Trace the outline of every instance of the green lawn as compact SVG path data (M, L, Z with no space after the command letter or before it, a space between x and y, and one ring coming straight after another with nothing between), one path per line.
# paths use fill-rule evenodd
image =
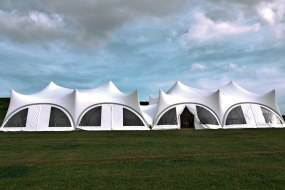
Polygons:
M285 189L285 129L248 129L246 130L161 131L129 132L128 131L90 132L79 131L69 132L34 132L0 133L0 189L260 189Z

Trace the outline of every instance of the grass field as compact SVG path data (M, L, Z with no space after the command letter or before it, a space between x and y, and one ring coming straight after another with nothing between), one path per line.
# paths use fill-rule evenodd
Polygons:
M9 133L0 132L0 189L259 189L285 189L285 129L247 129L245 130L162 131L128 132L129 131L91 132L78 131L70 132L45 132L29 133L25 132Z

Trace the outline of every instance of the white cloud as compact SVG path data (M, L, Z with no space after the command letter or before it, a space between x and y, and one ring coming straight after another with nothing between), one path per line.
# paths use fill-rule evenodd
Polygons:
M283 21L284 20L285 12L285 0L274 0L276 1L268 2L262 2L256 7L257 11L262 19L263 19L270 24L277 24Z
M257 9L259 10L258 11L260 15L263 19L271 24L274 24L275 22L275 14L271 8L267 7L261 7Z
M230 64L224 65L223 68L225 71L233 72L246 73L256 73L251 69L249 68L244 65L240 65L231 63Z
M271 33L273 33L275 38L278 39L283 38L285 33L285 0L274 0L276 1L268 2L261 2L256 8L259 15L269 26L268 27Z
M35 11L31 11L28 16L34 23L35 24L41 26L45 28L54 28L59 27L63 25L63 17L59 15L55 14L49 16L43 13Z
M204 71L208 69L206 65L198 63L199 64L193 64L191 67L191 72Z
M208 41L226 38L228 37L232 37L249 33L254 33L259 31L260 29L260 24L258 23L253 24L249 25L232 22L224 22L226 21L220 22L216 22L212 20L207 17L201 12L197 12L194 16L194 20L190 28L187 33L182 36L182 41L186 42L189 41L207 42Z

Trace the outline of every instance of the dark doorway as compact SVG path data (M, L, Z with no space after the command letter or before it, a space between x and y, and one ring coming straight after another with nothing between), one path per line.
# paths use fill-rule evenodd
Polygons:
M188 128L195 128L194 125L194 115L189 111L187 107L186 106L180 116L180 127L181 129Z

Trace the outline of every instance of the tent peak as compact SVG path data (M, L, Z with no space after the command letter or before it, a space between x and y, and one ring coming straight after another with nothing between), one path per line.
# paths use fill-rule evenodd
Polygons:
M231 80L224 86L239 86L235 81Z
M102 86L102 90L103 89L104 89L113 93L123 94L114 83L110 80L109 80L106 85L101 86L100 88L99 86L99 90Z
M106 83L109 85L115 85L112 80L110 80Z
M177 84L181 84L183 83L179 80L178 80L174 83Z
M217 89L217 90L212 93L220 93L221 92L220 89Z
M49 90L54 89L56 88L59 89L61 88L62 89L69 89L64 87L63 87L59 85L52 81L51 80L48 84L43 90L46 89L51 89Z
M227 87L231 87L235 88L244 89L234 81L232 79L231 81L227 83L227 84L222 87L223 88Z
M273 96L271 95L275 96L276 92L276 90L274 89L268 92L263 94L263 96Z
M108 96L121 95L125 94L119 90L114 83L111 80L109 81L103 85L100 86L96 88L86 89L78 90L78 92L88 94L100 94Z
M10 92L12 97L13 93L15 95L24 95L20 93L13 89L12 88Z
M229 83L225 85L220 88L219 89L222 94L226 94L234 96L242 96L257 97L261 95L259 94L257 94L252 92L245 89L235 82L234 81L230 81Z
M51 82L50 80L49 85L51 85L55 84L52 80Z
M178 80L166 93L166 94L173 95L177 95L181 96L179 95L185 96L185 95L189 96L187 95L196 96L200 96L200 94L198 90L191 87L183 83Z

